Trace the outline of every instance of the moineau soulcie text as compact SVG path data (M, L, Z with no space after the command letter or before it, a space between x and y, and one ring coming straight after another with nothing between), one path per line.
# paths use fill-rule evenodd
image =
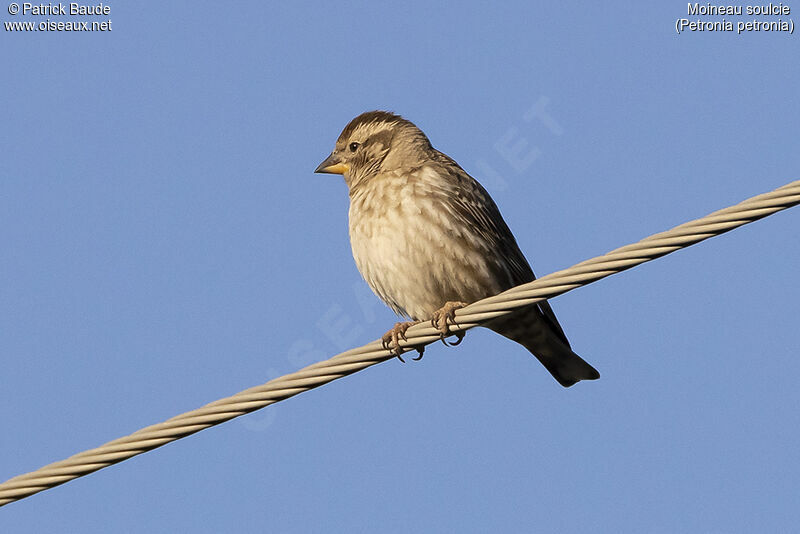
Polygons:
M97 15L109 15L111 11L111 7L102 3L95 5L85 5L77 3L69 3L66 7L63 3L34 4L26 2L22 4L22 15L47 15L52 16L65 15L63 16L72 15L88 16Z
M787 15L791 14L790 6L781 3L777 4L770 3L766 5L746 5L743 11L743 5L717 5L709 3L705 4L693 3L688 3L688 15L701 15L705 16L710 15L735 15L740 16L744 14L749 16L758 15Z

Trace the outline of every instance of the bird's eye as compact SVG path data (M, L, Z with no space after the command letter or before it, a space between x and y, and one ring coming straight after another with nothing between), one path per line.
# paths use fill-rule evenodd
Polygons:
M349 146L349 150L352 152L355 152L358 148L360 146L359 143L355 142L351 142Z

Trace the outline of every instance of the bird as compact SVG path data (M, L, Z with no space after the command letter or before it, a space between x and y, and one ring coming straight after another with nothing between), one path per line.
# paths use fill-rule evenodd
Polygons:
M443 342L455 317L455 311L465 305L535 279L534 273L490 194L453 159L433 147L428 137L412 122L393 112L376 110L362 113L349 122L339 136L331 153L313 172L342 175L349 192L349 234L351 247L357 268L374 293L397 314L411 320L396 323L382 338L385 347L391 347L400 356L399 341L409 326L428 320L441 332ZM574 352L549 303L543 300L503 317L489 321L484 326L522 345L535 356L562 386L568 387L580 381L599 379L599 372Z

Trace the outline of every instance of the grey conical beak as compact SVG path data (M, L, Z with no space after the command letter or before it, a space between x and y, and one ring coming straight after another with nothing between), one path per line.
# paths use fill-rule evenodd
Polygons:
M343 174L349 170L349 168L346 164L342 163L339 157L334 152L327 158L315 169L314 173Z

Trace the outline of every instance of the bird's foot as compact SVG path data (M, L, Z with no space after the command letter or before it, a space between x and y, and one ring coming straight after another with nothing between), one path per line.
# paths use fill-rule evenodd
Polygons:
M407 341L405 333L408 329L422 321L409 321L405 322L399 322L395 324L393 328L386 332L381 339L383 348L388 350L394 354L401 362L405 363L405 361L401 355L403 351L399 344L400 339ZM422 358L424 351L424 347L417 347L418 357L411 358L416 361Z
M468 303L460 302L448 301L438 310L434 312L430 324L440 332L440 338L443 343L448 346L457 346L463 339L466 333L460 332L454 333L450 331L449 324L457 324L455 320L455 311L466 306ZM452 334L458 338L455 342L449 342L445 339Z

